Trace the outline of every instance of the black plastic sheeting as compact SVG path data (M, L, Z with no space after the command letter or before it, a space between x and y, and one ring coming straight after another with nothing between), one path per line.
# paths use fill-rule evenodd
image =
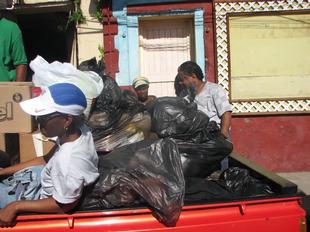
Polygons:
M181 161L177 146L173 140L167 138L158 140L146 140L118 148L106 155L100 157L99 167L100 177L92 189L88 190L82 203L79 209L87 210L109 208L124 206L131 206L136 203L145 202L152 211L155 217L162 223L167 226L174 226L178 220L183 204L185 185L182 169Z

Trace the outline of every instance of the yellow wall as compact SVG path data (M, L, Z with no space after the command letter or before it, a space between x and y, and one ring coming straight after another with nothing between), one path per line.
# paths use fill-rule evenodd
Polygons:
M91 15L94 14L96 9L95 1L83 0L81 3L81 9L83 14L86 18L86 22L78 25L77 30L78 53L78 63L94 57L96 57L98 61L100 53L99 54L98 45L103 46L103 28L102 24L98 22L98 20Z
M253 16L229 17L229 35L230 59L231 65L230 69L231 73L231 92L232 100L245 99L287 98L306 97L310 97L310 14L295 15L263 16Z

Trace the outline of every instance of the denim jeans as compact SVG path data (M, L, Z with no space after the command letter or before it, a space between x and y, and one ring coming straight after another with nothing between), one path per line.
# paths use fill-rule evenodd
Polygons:
M230 158L226 157L221 161L221 171L224 171L229 168L229 159ZM231 143L232 143L231 139L231 135L229 133L229 136L226 140L230 142Z
M28 167L15 173L11 176L5 179L0 182L0 208L4 207L11 202L19 200L32 200L39 199L40 195L41 185L41 173L44 166L31 166L33 167Z

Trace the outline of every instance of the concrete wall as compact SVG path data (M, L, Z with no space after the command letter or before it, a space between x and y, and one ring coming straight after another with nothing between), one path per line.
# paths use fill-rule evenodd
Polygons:
M234 116L232 123L232 138L234 146L234 151L243 155L249 159L267 168L272 171L281 172L289 172L310 171L310 160L309 156L310 146L310 115L271 115L269 116L254 116L240 117Z

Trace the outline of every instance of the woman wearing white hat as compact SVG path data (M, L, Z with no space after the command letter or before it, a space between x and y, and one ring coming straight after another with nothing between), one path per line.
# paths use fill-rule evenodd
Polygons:
M74 208L78 203L83 191L84 187L94 182L98 176L98 158L91 133L81 120L81 116L86 107L86 99L83 93L79 88L72 84L66 83L59 83L44 89L40 96L20 103L23 110L30 115L36 116L38 124L43 135L50 137L57 137L57 144L48 154L43 157L38 157L30 161L6 168L0 170L0 176L14 175L0 183L0 227L6 227L14 225L15 217L22 212L38 212L42 213L55 212L65 212Z

